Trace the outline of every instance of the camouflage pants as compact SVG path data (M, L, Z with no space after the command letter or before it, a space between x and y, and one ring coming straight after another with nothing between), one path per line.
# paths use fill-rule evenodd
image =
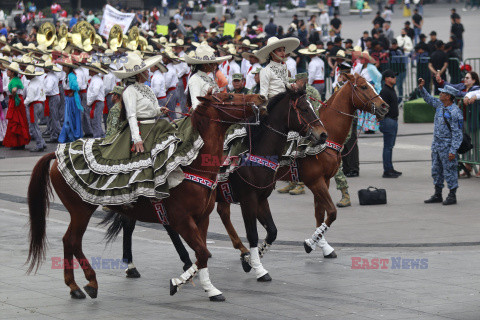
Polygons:
M346 189L348 189L348 183L346 177L343 172L343 161L341 161L340 164L339 168L337 172L334 177L336 184L336 186L337 190ZM351 130L351 127L350 130L346 139L346 141L348 141L350 137L352 128Z

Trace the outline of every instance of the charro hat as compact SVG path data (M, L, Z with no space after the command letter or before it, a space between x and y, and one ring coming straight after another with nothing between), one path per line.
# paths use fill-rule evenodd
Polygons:
M20 73L21 71L18 63L16 62L13 62L9 63L3 63L3 66L7 69L8 69L17 73Z
M168 68L161 62L158 63L153 66L156 66L159 70L161 73L165 73L168 72Z
M21 71L18 73L28 76L39 76L44 74L44 72L43 70L39 71L36 71L34 65L28 65L25 70L26 71Z
M299 46L300 42L297 38L289 37L290 38L279 39L276 37L272 37L268 39L266 46L257 51L256 55L261 62L265 62L271 52L281 47L285 47L285 53L289 53L296 49Z
M42 67L42 68L53 71L58 72L62 71L62 70L58 68L55 64L53 64L51 60L46 60Z
M128 52L126 57L126 61L118 71L112 71L115 76L121 79L129 78L146 70L157 64L161 61L161 56L150 57L144 61L139 55L132 52Z
M256 54L258 51L259 50L254 50L251 52L244 52L242 53L242 57L246 59L247 60L249 60L252 56L258 59L259 59L256 55Z
M346 61L350 61L351 59L347 57L347 56L344 50L340 49L341 50L338 50L336 54L329 57L335 58L342 59Z
M107 74L110 72L102 67L100 63L101 62L90 62L92 63L88 63L84 64L84 67L90 70L98 73Z
M323 49L317 49L317 47L315 44L311 44L306 48L298 50L299 53L305 55L316 55L325 52L325 50Z
M219 63L228 60L230 60L233 56L229 55L221 57L216 57L215 54L215 50L209 46L207 45L200 45L200 46L196 48L194 55L191 58L189 55L185 56L185 61L189 64L202 64Z
M239 44L236 44L236 46L243 47L247 47L251 49L256 48L258 48L258 45L254 44L253 45L249 39L246 39L244 40Z

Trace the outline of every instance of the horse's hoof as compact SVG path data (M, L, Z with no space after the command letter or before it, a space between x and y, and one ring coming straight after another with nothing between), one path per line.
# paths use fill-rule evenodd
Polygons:
M190 263L185 263L183 267L183 270L186 271L192 266L192 262L188 262Z
M178 288L178 286L174 284L173 283L173 279L171 279L170 282L170 295L173 296L176 292L177 294Z
M304 241L304 248L306 252L306 253L310 253L312 250L312 248L308 245L306 241Z
M129 278L140 278L141 276L137 269L135 268L131 268L133 269L127 269L126 272L126 277Z
M324 258L329 258L327 259L333 258L337 258L337 255L335 251L333 251L328 255L324 255Z
M222 295L224 294L220 294L215 296L209 297L210 301L217 302L222 302L226 300L224 296Z
M240 258L243 270L247 273L251 271L252 268L249 262L250 254L251 253L247 252L241 254L241 258Z
M86 296L81 289L77 289L75 290L70 292L71 298L74 299L85 299L86 297Z
M96 288L94 288L90 286L86 285L85 287L84 285L84 289L89 296L93 299L97 298L98 293L98 289Z
M208 258L212 258L212 255L210 251L208 251Z
M257 278L257 281L260 282L268 282L272 281L272 278L271 277L268 273L263 276L259 278Z

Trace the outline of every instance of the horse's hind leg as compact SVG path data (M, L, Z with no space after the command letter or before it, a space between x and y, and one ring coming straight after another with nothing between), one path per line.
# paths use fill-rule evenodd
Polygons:
M136 224L136 220L132 219L122 216L123 234L123 260L127 265L127 269L125 270L127 278L140 278L140 274L133 263L132 242L133 242L132 237Z
M217 205L217 211L220 216L223 223L227 231L232 243L234 248L240 250L242 256L249 253L249 250L244 246L237 233L232 223L230 218L231 214L230 207L230 203L218 202Z
M73 255L74 257L73 250L72 224L71 222L63 238L64 256L63 266L64 270L64 278L65 284L71 289L70 294L73 299L83 299L87 297L80 288L75 281L74 276L74 268Z
M77 226L72 231L72 240L73 252L85 274L85 278L89 281L87 285L83 288L91 298L96 298L98 293L98 283L96 278L96 274L90 264L88 260L85 256L82 249L82 240L90 219L93 209L91 213L81 212L76 215L72 215L72 225Z

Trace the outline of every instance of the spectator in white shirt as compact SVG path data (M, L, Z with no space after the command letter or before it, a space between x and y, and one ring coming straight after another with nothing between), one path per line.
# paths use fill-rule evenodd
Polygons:
M413 49L413 44L412 40L407 34L404 28L401 31L401 35L397 36L397 42L399 47L403 49L403 50L406 54L410 53Z

